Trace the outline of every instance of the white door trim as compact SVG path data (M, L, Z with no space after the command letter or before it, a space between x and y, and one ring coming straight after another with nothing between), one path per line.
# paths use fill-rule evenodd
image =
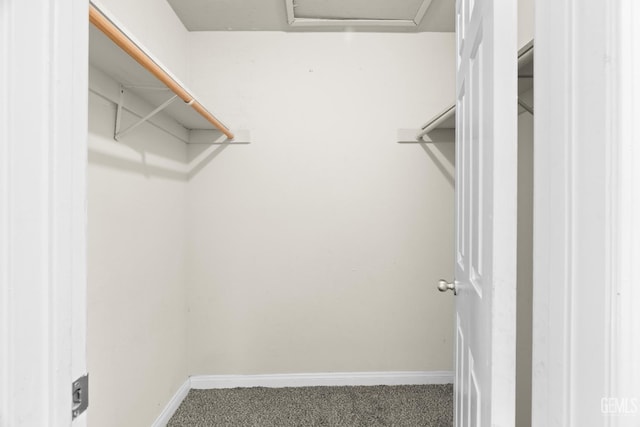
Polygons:
M86 192L85 185L87 118L87 71L88 3L83 0L5 0L0 3L0 426L71 426L71 385L73 380L85 372L85 288ZM84 414L73 425L87 425Z
M569 355L570 331L569 327L571 278L569 270L571 259L570 210L571 158L572 134L571 121L566 116L570 110L571 96L570 88L571 66L569 31L565 26L571 23L567 2L555 2L551 0L538 0L536 5L535 28L535 79L534 96L536 108L534 119L534 219L533 282L532 427L553 427L570 426L566 424L569 401Z
M612 413L607 419L607 426L624 427L636 427L640 421L640 371L637 364L640 359L640 272L640 161L640 60L640 6L636 0L616 0L610 5L607 30L610 38L611 64L609 71L610 108L609 125L611 147L608 167L610 178L608 242L611 251L609 260L610 266L607 279L611 284L609 291L610 295L608 359L607 364L609 384L601 410ZM628 414L615 413L626 403Z
M533 379L532 422L533 427L638 426L639 373L638 369L640 324L637 312L639 272L637 260L640 256L640 197L639 106L640 34L636 24L640 16L637 0L580 1L537 0L536 5L535 83L534 236ZM635 76L631 72L630 63L635 63Z

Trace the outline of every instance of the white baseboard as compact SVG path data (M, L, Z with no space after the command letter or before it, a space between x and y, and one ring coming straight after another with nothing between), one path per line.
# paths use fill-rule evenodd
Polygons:
M168 422L176 411L182 402L186 397L191 387L189 378L188 378L177 391L157 418L152 425L152 427L165 427Z
M191 389L212 389L246 387L269 387L273 388L288 387L323 386L362 386L385 385L413 385L452 384L454 376L452 371L400 371L398 372L358 372L279 374L245 375L198 375L190 377Z

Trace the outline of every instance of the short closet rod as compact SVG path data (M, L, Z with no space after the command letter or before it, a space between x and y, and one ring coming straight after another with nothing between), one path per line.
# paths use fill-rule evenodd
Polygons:
M90 4L89 18L91 23L113 41L117 45L157 78L186 103L188 104L202 116L230 139L234 139L234 134L216 118L203 106L185 89L179 84L164 70L133 42L115 25L92 4Z

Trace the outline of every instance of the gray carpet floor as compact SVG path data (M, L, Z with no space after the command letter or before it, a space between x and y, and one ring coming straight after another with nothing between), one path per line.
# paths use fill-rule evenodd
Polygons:
M304 426L340 426L451 427L453 414L453 390L451 385L428 385L424 386L320 387L280 388L244 388L213 390L191 390L168 424L168 427L238 426L275 427Z

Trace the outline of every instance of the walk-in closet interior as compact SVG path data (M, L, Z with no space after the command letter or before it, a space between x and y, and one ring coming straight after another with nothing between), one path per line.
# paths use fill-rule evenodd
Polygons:
M89 57L88 241L88 369L92 388L88 424L93 427L164 425L189 388L315 384L453 383L454 294L437 292L439 279L453 280L454 237L456 24L454 0L365 1L259 0L237 2L192 0L92 0ZM517 426L530 426L533 130L533 0L519 0L519 96L513 107L518 109L518 269ZM345 20L341 26L317 21Z

